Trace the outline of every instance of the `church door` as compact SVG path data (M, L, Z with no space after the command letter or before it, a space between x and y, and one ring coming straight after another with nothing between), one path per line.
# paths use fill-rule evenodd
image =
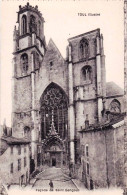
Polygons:
M56 166L56 158L52 158L52 166Z

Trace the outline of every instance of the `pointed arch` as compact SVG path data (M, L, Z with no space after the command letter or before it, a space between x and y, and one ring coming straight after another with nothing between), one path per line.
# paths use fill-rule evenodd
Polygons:
M25 52L24 54L22 54L20 59L21 65L23 69L23 71L27 71L28 69L28 56Z
M27 19L26 15L23 15L22 18L22 35L26 34L27 32Z
M64 144L62 140L57 136L53 136L48 138L44 141L43 145L44 149L43 147L44 150L49 149L53 146L55 145L58 146L62 151L64 148Z
M41 23L39 19L38 24L38 34L40 38L41 35Z
M60 136L62 139L66 139L67 135L68 119L68 100L67 96L64 91L61 87L54 83L52 83L48 85L44 91L40 99L40 110L41 120L41 124L42 140L46 138L46 137L49 133L51 125L52 120L52 116L54 118L54 122L55 128L57 132Z
M41 94L40 103L44 97L44 94L50 89L55 88L60 90L61 94L65 95L64 96L63 98L65 98L65 100L68 104L68 98L64 90L57 84L53 82L51 82L45 89L42 95ZM58 92L58 91L57 90L57 92Z
M110 112L115 113L120 113L121 111L121 106L120 102L116 99L113 99L110 104L109 108Z
M31 15L30 18L30 22L29 26L30 30L30 33L36 32L37 31L37 27L36 20L35 16Z
M87 66L83 66L81 70L81 83L88 84L90 84L92 81L92 67L89 65L85 65Z
M31 133L30 128L29 126L25 126L24 129L24 137L28 139L30 139L31 135L30 137Z
M88 58L89 56L89 41L85 38L81 39L81 41L79 43L79 56L81 59L84 58Z

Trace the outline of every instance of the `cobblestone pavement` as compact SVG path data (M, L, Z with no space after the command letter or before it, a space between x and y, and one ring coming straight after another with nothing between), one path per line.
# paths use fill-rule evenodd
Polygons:
M50 167L52 168L48 168L44 171L36 176L36 182L35 182L33 187L34 189L38 189L39 191L39 189L43 191L50 190L50 188L49 183L51 179L52 181L54 186L54 190L57 191L57 190L60 191L67 190L65 191L70 190L75 191L79 190L77 188L71 179L71 178L64 174L60 168Z

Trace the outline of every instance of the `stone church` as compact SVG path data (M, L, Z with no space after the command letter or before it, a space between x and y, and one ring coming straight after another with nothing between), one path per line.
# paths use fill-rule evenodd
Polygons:
M29 138L31 142L31 153L30 157L31 165L31 172L41 165L54 166L59 167L68 166L73 169L77 165L78 168L82 163L82 142L86 143L85 148L88 156L88 149L84 134L86 132L91 135L91 130L99 129L107 123L113 125L112 121L123 120L124 110L123 104L124 102L122 89L112 82L106 84L105 59L103 41L103 36L100 32L100 29L96 29L76 36L68 39L67 54L66 59L63 58L59 50L51 38L47 45L44 33L44 19L39 11L37 6L33 7L27 3L27 5L23 7L19 6L19 8L17 20L18 28L15 27L13 37L14 48L13 55L12 96L13 101L12 104L12 124L13 136L18 138L25 137ZM94 137L95 140L94 145L96 148L96 139L98 143L99 141L98 133ZM90 136L85 136L88 138L92 140ZM88 168L87 170L87 175L89 175Z

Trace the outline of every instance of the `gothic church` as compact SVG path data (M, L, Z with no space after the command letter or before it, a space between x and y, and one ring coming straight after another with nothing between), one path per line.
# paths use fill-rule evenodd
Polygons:
M68 39L67 55L65 60L51 38L47 45L46 42L44 32L44 19L39 11L37 6L33 7L27 3L27 5L23 7L19 6L18 16L17 21L18 25L18 29L14 29L13 41L14 45L13 58L13 74L12 78L13 82L12 89L13 108L12 113L12 124L13 136L18 138L25 137L30 139L31 143L31 154L30 158L31 162L31 172L41 165L61 167L66 166L72 167L77 164L81 164L81 152L80 137L81 131L89 130L89 126L93 128L105 124L106 122L123 115L123 91L114 83L106 83L105 74L105 59L103 43L103 36L100 32L100 29L96 29Z

